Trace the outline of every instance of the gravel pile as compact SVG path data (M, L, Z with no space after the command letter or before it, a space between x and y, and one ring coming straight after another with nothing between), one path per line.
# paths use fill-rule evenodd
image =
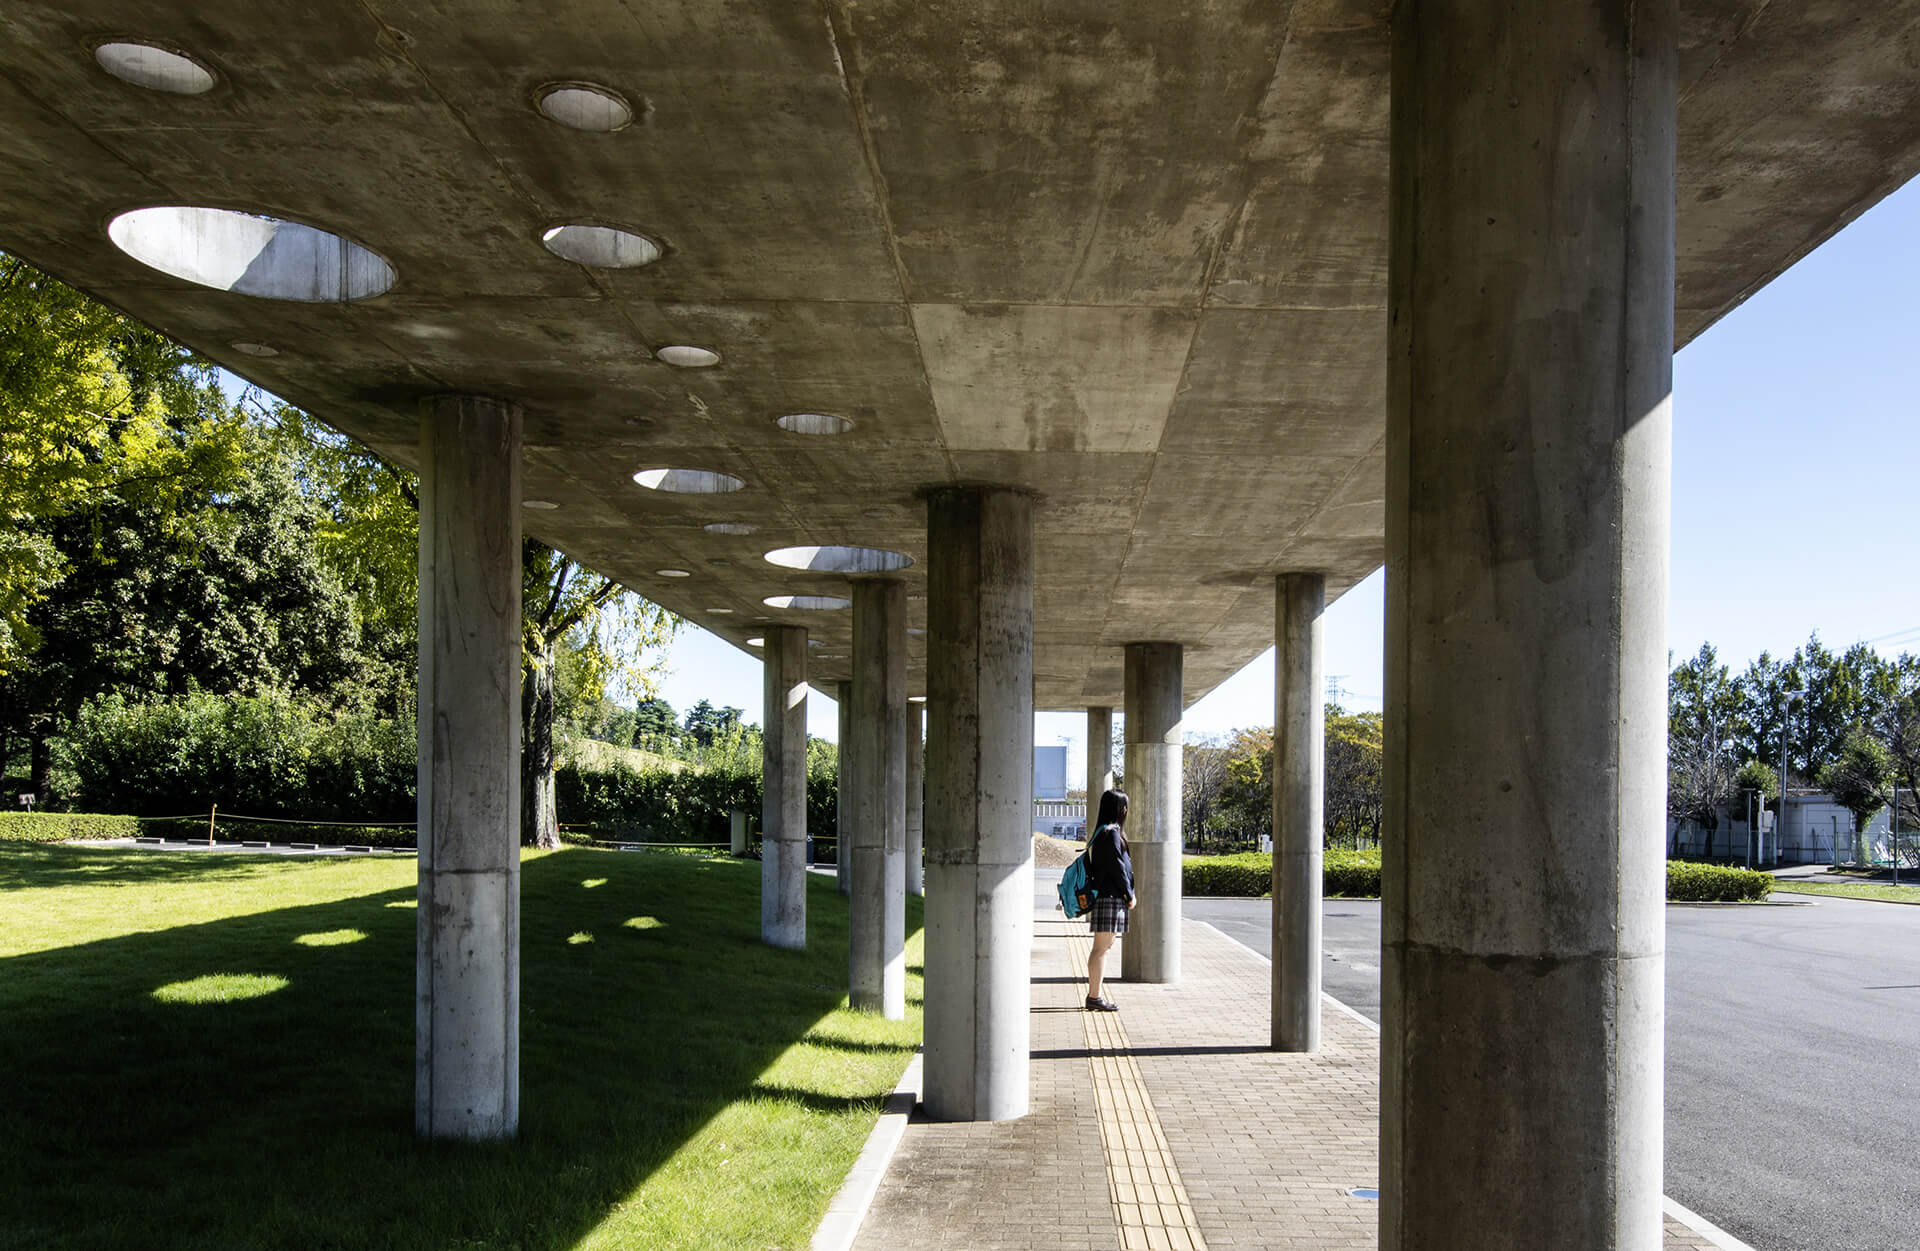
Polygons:
M1076 858L1082 849L1078 842L1058 839L1035 832L1033 836L1034 855L1036 867L1064 868Z

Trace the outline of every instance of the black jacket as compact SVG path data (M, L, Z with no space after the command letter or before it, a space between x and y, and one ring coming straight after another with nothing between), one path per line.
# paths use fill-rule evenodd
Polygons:
M1102 896L1131 899L1133 895L1133 873L1122 830L1117 824L1098 827L1089 843L1088 856L1089 885Z

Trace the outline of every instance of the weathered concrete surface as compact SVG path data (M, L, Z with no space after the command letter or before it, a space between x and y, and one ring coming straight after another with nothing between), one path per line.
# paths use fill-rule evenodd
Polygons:
M1087 707L1087 775L1085 783L1088 803L1087 834L1091 838L1098 815L1098 804L1103 793L1114 787L1114 772L1112 766L1112 740L1113 710L1110 706Z
M761 925L763 941L773 946L804 951L807 933L806 886L807 858L807 632L803 627L769 626L763 645L763 772Z
M924 896L924 735L922 707L911 702L906 709L906 783L905 810L906 850L905 870L907 894Z
M810 626L822 684L849 674L849 616L766 609L764 595L847 588L830 574L777 572L759 559L769 547L852 542L902 550L922 562L905 576L922 591L927 552L914 492L939 483L998 482L1036 491L1035 695L1043 708L1118 704L1123 643L1159 637L1187 644L1185 693L1196 699L1269 645L1273 573L1319 569L1333 599L1383 560L1389 42L1385 0L1295 0L1195 8L1144 0L1077 6L926 2L657 0L638 11L586 0L546 2L535 29L514 6L313 0L293 24L246 0L158 6L138 0L15 0L0 8L0 244L139 316L408 465L419 464L412 400L448 390L509 396L525 407L527 495L562 506L536 515L539 535L739 645L773 621ZM1677 338L1682 344L1920 167L1920 0L1688 0L1680 10ZM192 286L123 257L104 234L113 214L154 204L208 204L287 216L342 234L393 263L393 289L352 305L287 304ZM89 56L101 32L131 32L199 57L218 79L204 96L162 95L109 78ZM579 219L627 226L662 242L664 259L638 270L590 270L547 253L541 232ZM564 130L537 112L537 88L562 79L603 82L635 105L636 123L611 135ZM670 464L726 471L748 483L734 495L669 498L634 486L633 471ZM795 410L840 413L857 424L838 439L786 434L771 418ZM674 369L651 356L666 344L708 345L723 356L715 369ZM909 688L924 688L923 640L912 636ZM728 520L758 526L749 536L704 531ZM235 342L265 343L278 357L248 357Z
M925 934L924 1101L928 1115L937 1120L1006 1120L1025 1115L1029 1105L1029 985L1033 914L1033 850L1030 826L1033 776L1033 501L1021 493L989 488L936 491L927 503L930 541Z
M859 815L853 799L848 772L843 768L838 771L836 779L836 879L840 894L849 895L851 890L851 864L850 851ZM837 743L843 747L852 741L855 731L853 684L850 679L836 683Z
M905 905L906 778L905 587L898 579L861 579L853 587L854 676L852 681L853 733L841 746L841 768L854 818L848 858L851 891L849 962L850 1006L874 1011L889 1019L904 1019L906 1006Z
M423 406L420 452L418 879L415 1120L417 1134L433 1138L488 1139L511 1137L517 1131L519 1036L519 825L521 536L519 522L520 413L510 402L448 395Z
M1134 875L1137 904L1122 943L1122 977L1128 981L1175 983L1180 980L1181 943L1183 763L1182 712L1182 647L1179 643L1139 642L1125 647L1125 776L1130 808L1126 829Z
M1609 0L1548 10L1524 0L1428 0L1400 7L1395 20L1393 265L1389 416L1381 1246L1471 1251L1493 1247L1658 1248L1661 1211L1666 643L1673 319L1676 27L1673 0Z
M1271 1038L1275 1050L1310 1053L1320 1049L1321 1013L1325 684L1322 657L1322 620L1326 582L1320 574L1285 574L1275 581L1275 725L1273 747L1272 975Z

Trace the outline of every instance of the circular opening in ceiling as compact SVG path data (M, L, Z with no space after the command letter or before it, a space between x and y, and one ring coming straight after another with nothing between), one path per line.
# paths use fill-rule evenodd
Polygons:
M542 241L549 251L563 259L587 266L601 268L634 268L649 264L661 258L662 249L655 241L643 235L613 227L587 224L567 224L550 228L542 235Z
M687 345L670 345L662 347L655 352L656 358L667 364L681 368L706 368L718 364L721 358L718 353L702 347Z
M751 637L746 640L747 646L759 648L764 647L765 638L759 637Z
M593 84L577 83L554 85L544 90L538 101L538 109L548 119L566 127L583 131L604 133L617 131L629 125L633 116L632 109L620 95L610 89Z
M655 571L657 576L668 578L687 578L692 575L688 570L673 568L662 568Z
M528 499L523 501L523 508L541 511L557 510L559 506L556 502L540 499Z
M816 436L835 436L844 434L851 430L854 424L850 419L832 414L805 412L786 414L776 418L776 424L784 430L798 434Z
M772 608L802 611L837 611L850 607L851 601L843 597L812 595L776 595L763 598L762 603Z
M122 213L108 224L108 237L125 254L157 271L206 287L262 298L317 303L338 303L380 296L393 286L396 272L383 257L338 235L290 221L262 215L208 207L156 206Z
M737 522L715 522L706 524L703 528L707 533L719 535L750 535L756 532L758 527L750 524Z
M727 474L706 470L679 468L652 468L633 474L634 481L644 488L672 493L699 494L717 494L738 491L745 486L745 481Z
M281 353L275 348L266 344L247 341L235 341L231 345L235 350L249 356L260 358L267 358L276 357Z
M887 550L855 546L795 546L768 551L764 557L769 563L786 568L852 574L873 574L893 572L912 566L914 562L912 558L904 554Z
M713 607L706 610L710 615L732 615L735 611L731 608L725 607Z
M211 71L190 57L151 44L118 41L99 44L94 51L95 60L107 73L127 83L144 88L176 94L191 95L203 94L215 87L216 79Z

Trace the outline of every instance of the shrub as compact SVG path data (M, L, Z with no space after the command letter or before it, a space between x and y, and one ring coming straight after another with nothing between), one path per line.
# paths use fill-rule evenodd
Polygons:
M1323 893L1328 897L1375 898L1381 896L1381 853L1378 848L1362 850L1332 849L1323 852Z
M94 814L0 812L0 841L51 842L85 839L111 839L136 837L142 833L142 823L138 817Z
M1272 856L1265 853L1243 853L1229 856L1187 857L1183 860L1183 895L1195 897L1259 897L1271 894ZM1327 897L1377 897L1380 892L1380 853L1377 849L1361 850L1331 849L1323 853L1323 891Z
M1667 864L1667 898L1672 901L1695 902L1732 902L1765 900L1772 891L1775 880L1768 874L1747 869L1669 860Z
M596 837L612 840L726 843L730 836L730 811L737 809L747 813L750 828L758 829L762 820L762 777L747 770L636 770L620 765L593 768L573 761L556 771L556 809L563 825L592 827ZM832 770L817 768L809 771L807 791L808 830L817 839L832 839L837 817L837 778Z

